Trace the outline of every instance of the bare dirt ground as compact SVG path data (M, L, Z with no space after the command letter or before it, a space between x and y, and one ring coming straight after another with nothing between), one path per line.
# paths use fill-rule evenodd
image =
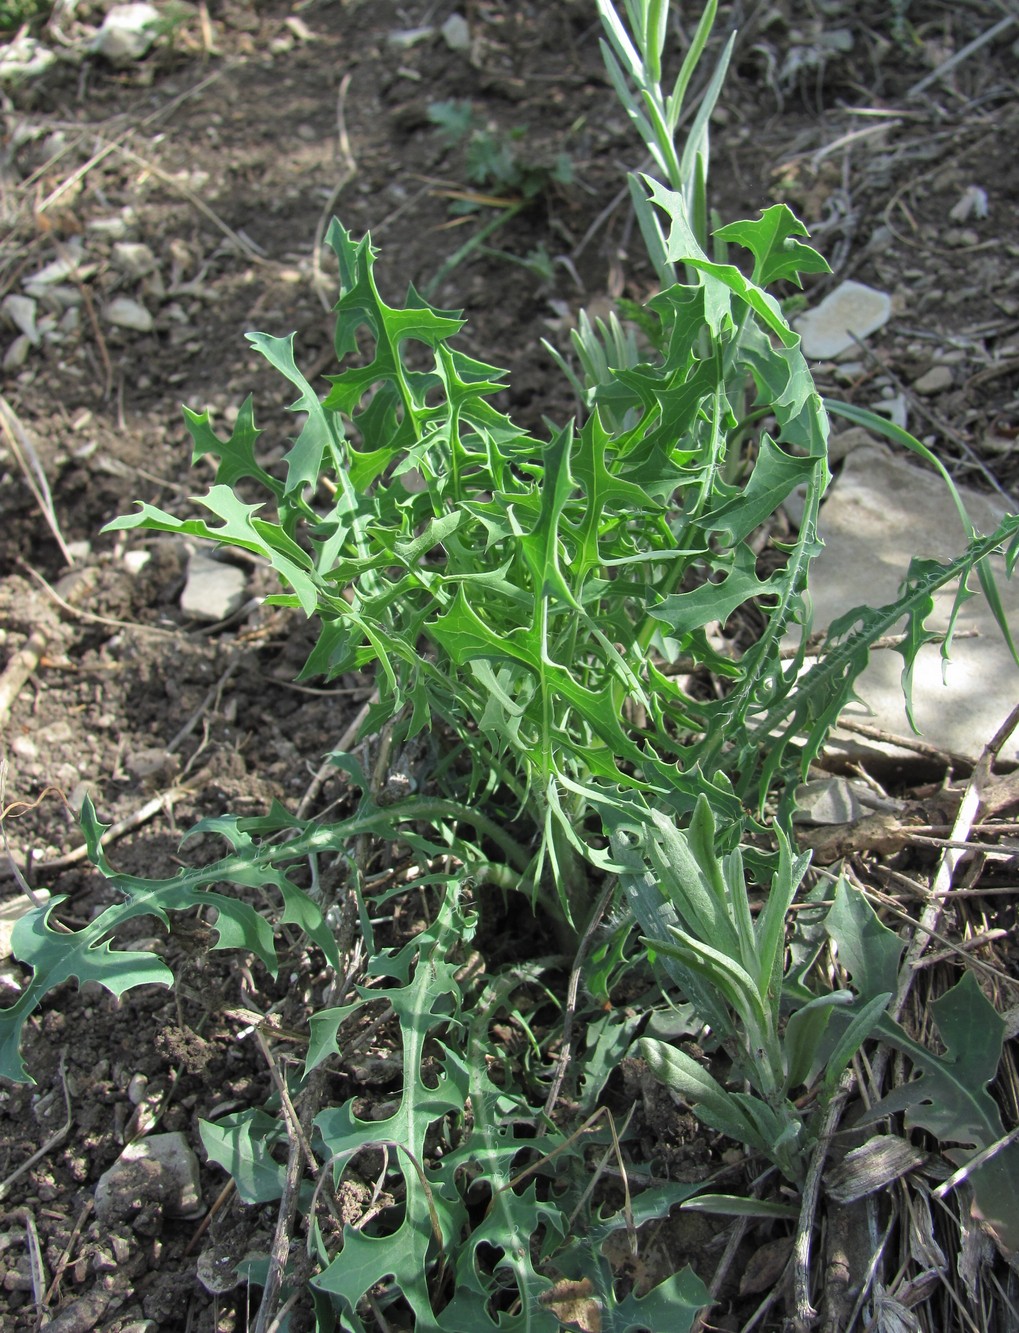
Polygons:
M100 535L102 525L144 499L182 513L208 474L192 474L179 404L210 409L220 425L253 392L267 460L282 454L288 429L278 384L244 341L244 331L296 332L300 363L330 369L332 271L320 237L332 212L356 235L372 230L388 296L427 283L478 222L451 225L450 192L469 188L461 155L443 146L427 114L434 101L465 98L537 168L568 154L572 179L552 182L490 242L522 260L540 248L552 263L546 276L490 252L455 267L431 299L467 312L473 353L512 372L504 406L529 427L573 409L539 337L566 347L575 312L653 290L622 192L624 169L640 164L639 149L603 75L594 6L580 0L480 0L465 6L471 45L455 51L438 35L409 36L449 18L450 3L209 0L143 59L117 69L99 58L71 59L4 95L0 175L0 297L20 294L50 264L67 264L37 305L39 337L21 342L11 317L0 328L6 417L0 444L0 671L34 642L39 664L13 698L5 727L7 832L13 855L32 884L66 896L65 920L86 922L107 900L103 882L74 851L81 841L70 812L88 790L106 824L148 816L109 846L120 871L172 874L179 834L205 814L262 812L275 797L294 809L372 687L352 678L326 690L292 683L312 640L297 614L263 606L266 572L246 565L246 602L224 626L189 621L179 607L189 551L171 539ZM836 272L809 296L848 276L892 293L896 314L852 371L821 370L823 385L864 404L904 391L914 426L968 482L1019 487L1019 162L1016 24L946 71L946 62L1003 19L998 4L809 5L783 0L772 6L722 6L741 34L713 139L712 201L726 222L784 199L802 216ZM207 953L203 939L178 930L154 944L179 977L178 991L136 990L122 1005L92 986L62 988L30 1030L26 1051L37 1086L0 1088L0 1181L47 1144L49 1148L2 1195L0 1310L4 1329L203 1330L246 1328L249 1296L243 1287L214 1295L195 1276L202 1252L245 1253L271 1232L273 1211L227 1203L204 1235L156 1207L103 1226L92 1215L93 1186L140 1125L183 1131L198 1149L197 1119L264 1099L270 1074L237 1012L286 992ZM710 1164L720 1145L649 1097L637 1141L644 1160ZM720 1226L696 1220L656 1237L666 1265L691 1261L708 1281L718 1263ZM760 1288L739 1290L738 1272L723 1288L714 1326L740 1328L761 1299ZM978 904L977 930L1012 928L1008 882ZM26 437L53 499L49 524L15 456ZM111 323L111 304L125 298L151 315L151 328ZM1006 935L981 954L1014 976L1014 950ZM225 1173L208 1165L201 1180L207 1206L223 1189ZM33 1288L28 1232L35 1231L45 1282ZM926 1327L967 1326L947 1300L941 1310ZM315 795L312 813L342 794L333 777ZM17 968L7 961L0 1004L16 995ZM632 1069L613 1095L641 1098ZM105 6L82 4L76 21L96 23ZM282 1019L301 1022L301 994L293 993ZM394 921L394 932L415 928L417 904ZM950 372L932 393L923 377L936 365ZM1017 1111L1002 1088L1007 1124Z

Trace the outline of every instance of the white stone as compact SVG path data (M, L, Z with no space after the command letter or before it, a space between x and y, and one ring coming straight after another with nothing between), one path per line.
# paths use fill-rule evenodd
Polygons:
M243 571L234 565L214 559L202 552L196 552L189 558L186 582L180 600L181 610L191 618L208 622L216 622L227 619L244 603L246 591L246 578Z
M949 218L955 222L964 222L973 217L985 220L989 215L989 206L987 190L975 185L968 185L962 196L949 212Z
M138 575L151 560L151 552L143 549L133 549L125 552L122 558L124 566L134 575Z
M149 1135L128 1145L117 1160L100 1178L95 1191L96 1215L103 1222L115 1221L131 1215L138 1205L160 1204L169 1217L193 1218L202 1214L199 1163L182 1132Z
M951 387L953 383L953 375L951 369L945 365L935 365L915 380L912 386L914 391L923 396L930 396L941 392Z
M471 44L471 36L468 22L461 13L453 12L445 21L440 29L442 37L449 49L458 52L469 51Z
M315 35L305 22L298 15L290 15L284 20L284 24L298 41L308 43L317 40Z
M31 340L25 334L19 334L12 342L5 352L2 365L5 370L18 370L24 365L32 346Z
M92 43L92 50L118 66L125 66L143 57L151 47L157 34L160 16L158 11L153 5L145 3L131 3L114 6L107 14Z
M819 304L797 319L794 325L801 336L803 354L812 359L831 359L856 346L856 339L862 339L886 324L892 313L892 300L888 294L853 281L844 281Z
M156 258L151 248L144 243L122 241L114 244L112 252L112 262L121 272L132 278L140 278L152 272L156 267Z
M821 35L821 45L829 50L845 53L852 51L855 41L854 34L850 28L826 28Z
M915 466L884 449L858 449L850 453L820 512L819 531L826 547L811 568L809 586L816 630L825 630L835 618L860 605L878 606L894 602L913 556L948 561L961 553L967 544L964 529L946 488L934 471ZM977 756L1019 698L1019 673L975 579L970 581L978 593L962 606L955 631L976 631L979 637L954 639L945 681L939 644L922 647L915 664L912 693L915 719L924 740L953 752ZM898 735L911 736L901 689L902 656L894 650L873 651L869 666L855 687L861 701L846 708L844 716ZM978 532L990 533L998 526L1005 510L983 494L960 488L965 506ZM994 563L1005 613L1019 638L1019 579L1006 580L1000 560ZM871 758L882 751L852 733L835 731L828 750ZM951 587L938 593L929 623L936 629L946 627L956 591ZM1019 759L1019 740L1012 736L1003 757ZM907 752L893 751L901 759Z
M83 274L80 269L81 262L84 257L82 238L76 236L71 238L63 248L62 254L22 280L25 287L45 287L65 282L68 277L74 276L80 278L95 270L94 267Z
M834 825L855 822L866 813L867 807L861 797L861 784L852 782L842 776L812 780L798 785L796 792L796 822L818 825Z
M37 326L37 302L30 297L10 293L4 298L0 308L10 323L34 345L38 345L40 338Z
M106 321L116 326L141 332L150 332L154 326L152 314L139 302L129 297L116 297L108 303L104 310Z
M127 225L123 217L114 217L93 219L86 222L86 230L93 234L115 240L124 237L127 231Z
M908 428L909 419L908 412L908 405L904 395L889 393L889 396L877 400L870 405L871 409L875 412L885 416L895 425L904 430Z
M139 1106L144 1099L149 1080L146 1074L138 1072L134 1074L130 1080L126 1091L129 1102L135 1107Z

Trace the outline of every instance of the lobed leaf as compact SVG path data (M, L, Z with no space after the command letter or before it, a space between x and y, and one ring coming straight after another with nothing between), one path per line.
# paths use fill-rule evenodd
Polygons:
M108 862L100 842L106 827L97 820L90 798L86 797L80 819L91 859L114 891L126 900L106 907L91 923L77 930L56 930L48 923L51 914L64 898L55 898L19 919L12 936L13 955L32 969L32 976L14 1005L0 1010L0 1075L22 1082L32 1082L19 1053L25 1023L50 991L69 979L97 981L117 997L142 984L172 985L173 976L161 960L151 953L114 949L116 931L133 919L151 915L169 928L171 912L211 908L216 912L213 949L245 949L256 955L273 974L278 970L272 928L264 917L243 899L212 890L211 885L229 883L242 887L275 888L284 899L283 921L298 925L318 944L331 964L339 965L335 942L317 905L272 861L275 855L297 860L308 851L295 841L285 850L257 847L236 820L229 826L235 851L210 865L182 870L167 879L148 879L116 872Z
M403 1089L395 1111L384 1119L367 1121L357 1116L352 1102L322 1111L315 1121L338 1180L353 1157L366 1146L392 1145L400 1154L394 1166L402 1175L404 1200L402 1220L388 1235L373 1235L345 1226L341 1249L314 1282L315 1287L333 1297L348 1316L353 1316L364 1293L390 1277L415 1311L416 1328L438 1329L429 1294L429 1274L436 1260L457 1241L467 1218L465 1208L449 1177L426 1168L426 1135L447 1116L463 1114L469 1076L464 1062L446 1047L439 1076L424 1080L424 1047L434 1029L449 1024L461 1001L450 952L472 933L460 912L454 888L445 894L437 920L397 955L373 959L372 968L377 974L394 976L405 984L381 992L360 987L361 1000L376 999L383 993L398 1017L402 1042Z
M897 991L899 963L905 946L901 938L882 923L865 895L851 886L844 878L840 878L832 905L825 920L825 928L837 947L839 961L850 974L857 992L865 1002L878 994Z
M225 1116L214 1122L199 1120L199 1128L203 1145L209 1158L225 1169L232 1176L240 1200L249 1205L273 1202L283 1194L286 1167L272 1157L272 1149L285 1140L285 1132L278 1119L259 1109L249 1109Z
M790 280L802 288L801 273L830 273L831 269L822 256L796 238L808 235L806 227L796 218L785 204L776 204L764 210L759 220L736 222L717 229L713 235L722 240L739 244L750 250L754 257L753 282L763 287L780 280Z
M924 1128L947 1146L946 1153L958 1166L964 1164L981 1152L1001 1144L1006 1136L999 1109L987 1087L998 1071L1005 1029L1004 1022L983 994L972 972L967 971L956 985L930 1005L947 1053L939 1057L911 1038L898 1026L885 1017L876 1028L881 1039L907 1056L920 1076L892 1090L867 1112L860 1124L868 1124L901 1110L906 1113L906 1126ZM1008 1250L1019 1249L1019 1144L1012 1142L971 1170L967 1178L975 1199L975 1212L988 1222Z

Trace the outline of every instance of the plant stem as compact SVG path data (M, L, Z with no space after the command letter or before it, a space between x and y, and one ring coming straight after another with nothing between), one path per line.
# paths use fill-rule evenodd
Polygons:
M477 250L484 247L486 241L501 227L521 212L529 201L521 200L508 206L485 224L466 242L444 261L434 276L423 288L423 295L429 300L447 278Z

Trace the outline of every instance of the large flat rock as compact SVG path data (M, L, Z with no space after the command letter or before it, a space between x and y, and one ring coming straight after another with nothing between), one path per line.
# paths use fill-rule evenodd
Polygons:
M840 614L862 604L878 606L894 601L914 556L948 561L965 549L966 534L946 487L937 475L878 446L853 450L823 505L819 528L826 547L812 567L809 586L814 607L814 630L826 629ZM939 644L926 645L919 653L913 680L914 717L924 740L952 752L977 756L1019 699L1019 671L980 592L962 607L955 634L975 631L979 637L955 638L945 679ZM843 716L900 736L911 736L899 683L904 661L895 650L878 650L857 687L861 703L850 704ZM1006 510L984 494L961 489L966 508L978 532L989 533L997 527ZM1002 562L998 560L999 586L1014 636L1019 640L1019 579L1006 580ZM834 732L829 749L871 757L880 752L857 736L841 730ZM929 625L945 629L954 599L954 588L939 593ZM1002 756L1019 760L1019 740L1010 738ZM879 751L905 757L905 751Z

